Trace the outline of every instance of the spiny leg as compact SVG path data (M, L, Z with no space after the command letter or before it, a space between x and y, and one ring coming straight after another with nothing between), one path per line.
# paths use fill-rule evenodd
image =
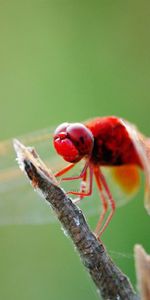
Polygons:
M80 191L81 193L85 193L87 188L88 180L87 174L88 176L87 172L88 174L88 168L85 173L84 171L84 174L82 178L82 180L80 184ZM80 196L80 199L84 198L82 197L84 196Z
M100 179L100 172L98 167L94 168L94 173L96 181L97 186L99 190L100 196L100 198L102 202L102 211L98 222L96 227L95 232L96 236L99 236L99 232L102 225L102 223L106 214L106 213L108 209L108 204L107 199L104 194L104 192Z
M111 211L106 220L103 226L98 235L100 237L105 230L111 220L116 208L115 202L108 187L107 183L104 176L99 168L99 177L100 181L103 186L108 197L108 201L109 201L111 207Z
M89 191L87 192L81 191L77 192L75 191L71 191L67 192L67 194L71 194L76 195L80 197L81 197L81 199L86 196L90 196L92 194L92 190L93 174L93 169L89 164ZM84 171L84 176L82 176L84 179L85 173ZM87 169L86 167L86 171L87 173Z
M84 177L84 175L85 175L89 165L89 161L87 160L81 172L78 176L74 176L63 178L62 179L63 181L76 180Z
M85 193L87 185L88 180L87 175L87 169L86 172L85 172L80 185L80 191L79 192L83 194L83 193ZM81 196L76 197L78 198L73 199L73 203L77 203L85 197L83 195Z
M87 160L84 166L84 167L81 172L78 176L63 178L61 179L65 181L80 179L81 178L82 178L80 190L79 192L71 191L67 192L67 194L73 194L79 196L78 198L74 200L75 203L79 201L86 196L87 196L91 195L92 191L92 184L93 174L93 170L91 166L89 166L89 160ZM55 174L56 177L60 176L66 173L75 166L75 163L72 163L70 164ZM90 171L89 178L89 191L87 192L85 192L85 185L87 185L87 171L88 167Z
M70 170L75 166L75 163L72 163L68 165L61 170L56 173L55 176L56 177L62 176L62 175L66 173Z

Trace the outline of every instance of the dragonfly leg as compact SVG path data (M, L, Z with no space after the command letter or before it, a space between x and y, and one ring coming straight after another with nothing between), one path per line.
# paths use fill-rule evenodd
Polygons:
M89 172L90 170L89 177L89 189L86 193L85 190L85 184L87 184L87 173L86 175L87 169L85 173L84 171L84 176L81 176L84 178L82 179L86 178L86 181L84 180L81 182L81 188L79 192L73 191L66 192L68 193L66 194L71 194L79 196L80 200L81 199L86 196L90 196L92 193L92 189L93 175L93 171L92 167L89 166Z
M86 162L84 167L81 172L78 176L74 176L70 177L62 178L63 181L76 180L84 177L85 174L89 165L89 161L87 159L87 162Z
M105 230L112 218L115 211L116 206L115 203L114 199L113 198L109 189L106 181L105 178L99 168L99 177L100 181L103 186L106 193L108 197L108 202L109 202L111 207L111 211L106 220L104 224L99 233L97 232L96 231L96 235L97 233L99 238Z
M98 234L102 225L104 218L108 209L108 202L103 190L103 189L100 179L99 168L95 168L94 170L95 180L96 178L96 183L100 193L100 197L102 202L102 211L98 222L95 230L95 235L98 236L100 235Z
M87 173L87 169L80 184L80 191L82 194L86 193L87 186L88 182ZM80 196L80 200L81 199L85 196Z
M57 177L61 176L66 173L70 170L75 166L75 163L72 163L68 165L61 170L57 172L54 176Z
M85 194L88 180L87 177L87 169L86 172L85 172L82 180L80 186L80 192L79 190L80 193ZM82 197L81 195L77 197L78 198L73 199L73 203L75 203L75 204L79 202L80 202L80 200L84 198L83 194Z

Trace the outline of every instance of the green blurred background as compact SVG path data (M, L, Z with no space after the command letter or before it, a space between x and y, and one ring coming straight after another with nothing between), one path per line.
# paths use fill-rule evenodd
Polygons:
M142 132L150 136L150 40L149 36L150 28L150 2L145 0L141 1L112 1L34 0L26 1L0 0L0 138L4 139L12 137L38 129L59 124L64 121L81 121L95 116L114 115L123 117L138 125ZM31 299L44 300L82 299L91 300L98 299L96 289L81 264L80 260L71 243L62 232L58 223L41 226L10 226L0 227L0 299L7 300ZM150 253L150 244L149 233L150 219L143 208L143 186L136 199L117 211L109 227L103 235L103 240L107 248L118 265L129 277L134 285L136 286L133 252L133 248L136 243L141 243ZM96 224L97 217L90 220L91 224Z

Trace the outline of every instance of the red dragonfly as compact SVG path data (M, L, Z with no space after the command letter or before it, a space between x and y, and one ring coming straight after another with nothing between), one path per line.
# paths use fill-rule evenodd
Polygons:
M54 146L58 154L62 156L67 161L71 163L56 174L56 176L60 176L64 174L74 167L76 163L83 159L86 161L83 169L79 175L74 177L63 178L63 180L72 180L81 179L81 188L79 192L71 191L69 193L79 196L77 201L86 196L90 196L92 192L93 175L94 175L102 203L102 210L95 232L96 236L100 236L104 231L108 225L114 213L116 205L104 175L100 168L103 166L112 166L112 175L127 193L133 193L137 188L139 184L139 179L138 168L141 168L145 172L146 178L146 189L145 202L146 208L150 213L150 160L150 140L141 135L134 126L120 118L112 116L109 117L97 118L83 124L81 123L64 123L57 127L54 134ZM103 223L108 207L109 203L111 210L105 222ZM89 189L86 189L87 185Z
M54 145L57 151L63 158L72 163L61 171L57 172L57 176L63 175L74 166L83 164L76 164L81 160L85 163L84 167L79 176L73 176L68 179L81 179L81 190L78 192L71 192L80 199L91 194L96 193L94 189L92 193L92 180L94 175L103 206L100 219L97 226L96 231L97 235L101 234L109 223L115 209L115 203L124 203L135 194L140 184L139 177L139 169L144 170L146 181L145 206L150 214L150 167L149 162L150 144L149 140L139 133L136 127L120 118L112 117L106 117L104 118L99 118L83 123L85 124L77 123L71 124L65 123L59 126L54 133ZM19 169L15 160L15 154L12 144L12 140L8 140L0 142L0 225L17 224L41 224L55 221L55 217L50 214L49 208L46 203L37 198L37 195L30 186L24 175L21 174ZM48 128L17 138L27 145L31 144L34 145L41 157L44 158L45 162L55 169L58 164L58 157L55 153L53 147L49 147L49 140L52 132L52 128ZM83 201L82 208L85 204L85 210L88 215L99 212L99 207L97 203L92 206ZM111 211L105 223L103 223L106 211L108 207L108 203L110 203Z

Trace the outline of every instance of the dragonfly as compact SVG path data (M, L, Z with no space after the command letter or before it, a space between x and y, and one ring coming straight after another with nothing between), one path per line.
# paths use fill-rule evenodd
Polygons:
M116 204L119 206L128 202L136 193L140 185L140 181L139 170L144 171L146 180L145 197L145 207L150 214L150 166L149 162L150 156L150 140L140 133L136 127L130 123L120 118L111 116L98 118L82 123L64 123L57 127L55 132L53 128L48 128L34 132L18 138L24 144L34 146L40 156L49 167L54 171L59 170L55 176L63 176L74 167L76 168L75 172L79 172L78 166L80 166L80 174L63 179L64 182L81 180L80 191L70 191L79 200L91 195L91 193L95 199L96 195L95 187L92 194L92 186L93 174L98 188L98 192L103 206L99 207L99 201L93 204L86 201L80 201L85 208L87 215L98 215L101 208L101 214L96 231L99 234L104 231L111 219L115 209ZM55 222L55 217L49 209L49 206L43 201L33 192L33 188L29 185L28 181L18 168L12 143L12 139L0 142L0 225L23 224L43 224ZM101 230L102 222L104 219L108 204L110 204L111 210ZM63 160L58 160L58 153L63 159L70 162L69 166L64 166ZM122 153L122 160L118 153ZM119 145L117 148L116 143ZM49 144L50 140L51 146Z
M90 196L92 194L93 182L93 177L94 175L102 204L102 211L95 230L95 235L99 238L106 229L112 218L116 207L116 203L111 192L101 168L103 166L111 167L112 175L123 189L129 194L131 194L136 191L139 185L139 177L138 168L142 169L145 173L146 177L146 195L145 197L146 207L149 213L150 204L149 197L149 174L150 166L149 162L150 154L150 140L142 135L135 127L123 119L113 116L98 118L89 121L84 124L80 123L63 123L56 128L54 135L54 146L58 154L62 156L66 161L71 163L58 172L55 176L61 176L65 174L76 165L79 161L85 159L85 164L81 172L78 176L63 178L63 180L73 181L71 180L81 179L81 186L80 191L69 191L70 194L79 196L77 201L82 199L86 196ZM110 212L106 219L105 218L108 208L108 204L110 207ZM86 188L88 184L88 191Z

